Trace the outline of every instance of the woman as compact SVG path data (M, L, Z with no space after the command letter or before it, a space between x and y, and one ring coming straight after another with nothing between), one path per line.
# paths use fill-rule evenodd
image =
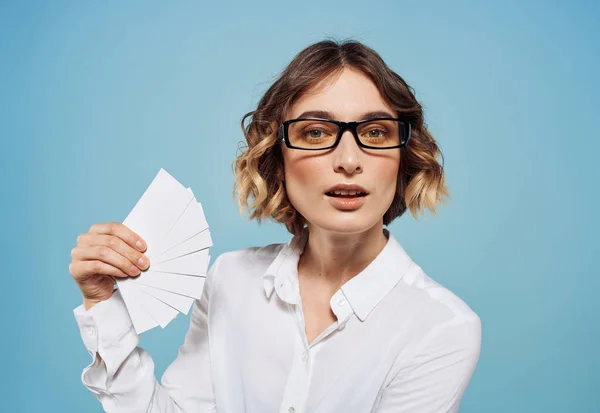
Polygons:
M447 194L442 167L437 160L440 150L425 126L422 110L410 87L370 48L354 40L338 43L328 40L311 45L299 53L261 99L256 109L241 120L248 147L235 159L236 186L241 207L250 204L251 218L271 219L284 224L293 235L289 243L250 248L221 254L210 267L201 299L195 302L188 332L176 358L157 382L151 356L138 346L139 341L118 290L113 291L115 277L135 276L148 267L148 262L138 263L144 252L143 239L124 226L116 223L97 224L79 237L69 269L82 291L84 303L74 310L84 342L94 361L82 373L82 381L109 412L412 412L456 412L480 356L481 320L461 299L426 275L384 226L410 208L413 215L426 207L433 211Z

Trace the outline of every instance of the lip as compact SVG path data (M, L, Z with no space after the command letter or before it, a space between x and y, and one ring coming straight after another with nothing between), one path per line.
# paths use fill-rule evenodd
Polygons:
M342 198L338 197L326 196L330 204L335 208L339 210L355 210L361 207L365 202L366 196L359 196L348 198Z
M340 183L331 187L325 191L325 195L330 204L335 208L339 210L354 210L360 208L365 203L365 199L369 193L365 188L357 184L351 183ZM366 194L362 196L346 197L340 197L328 196L327 193L336 191L354 191Z

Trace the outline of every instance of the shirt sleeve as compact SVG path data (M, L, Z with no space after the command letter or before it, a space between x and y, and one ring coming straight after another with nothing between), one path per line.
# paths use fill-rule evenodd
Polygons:
M92 358L92 363L83 369L81 380L85 387L95 395L102 405L105 411L111 413L131 413L135 412L164 413L216 412L216 405L211 374L208 327L209 310L212 282L220 257L215 260L208 272L200 300L195 299L190 318L190 324L183 343L180 347L176 358L168 367L163 375L160 384L156 379L153 359L145 350L138 346L141 337L135 331L130 317L119 290L116 290L110 298L97 304L87 311L82 304L73 310L85 348Z
M442 326L427 336L417 352L406 365L402 366L390 383L384 390L376 413L457 413L461 400L479 360L481 341L481 320L478 316L468 321L453 321Z

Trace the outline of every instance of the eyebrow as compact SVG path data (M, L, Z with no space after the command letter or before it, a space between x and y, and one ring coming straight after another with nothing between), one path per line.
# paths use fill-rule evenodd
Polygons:
M334 115L331 112L318 110L313 110L311 111L306 111L300 114L297 118L320 118L336 120ZM361 115L360 119L381 118L394 118L396 117L386 111L373 111L367 112Z

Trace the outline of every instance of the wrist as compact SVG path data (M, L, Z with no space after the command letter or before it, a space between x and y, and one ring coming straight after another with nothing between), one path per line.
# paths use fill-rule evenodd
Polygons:
M113 290L109 296L103 299L94 299L83 297L83 305L86 311L90 310L91 308L97 304L110 298L116 289L113 289Z
M93 306L97 304L101 300L89 300L84 298L83 301L83 305L86 311L90 310Z

